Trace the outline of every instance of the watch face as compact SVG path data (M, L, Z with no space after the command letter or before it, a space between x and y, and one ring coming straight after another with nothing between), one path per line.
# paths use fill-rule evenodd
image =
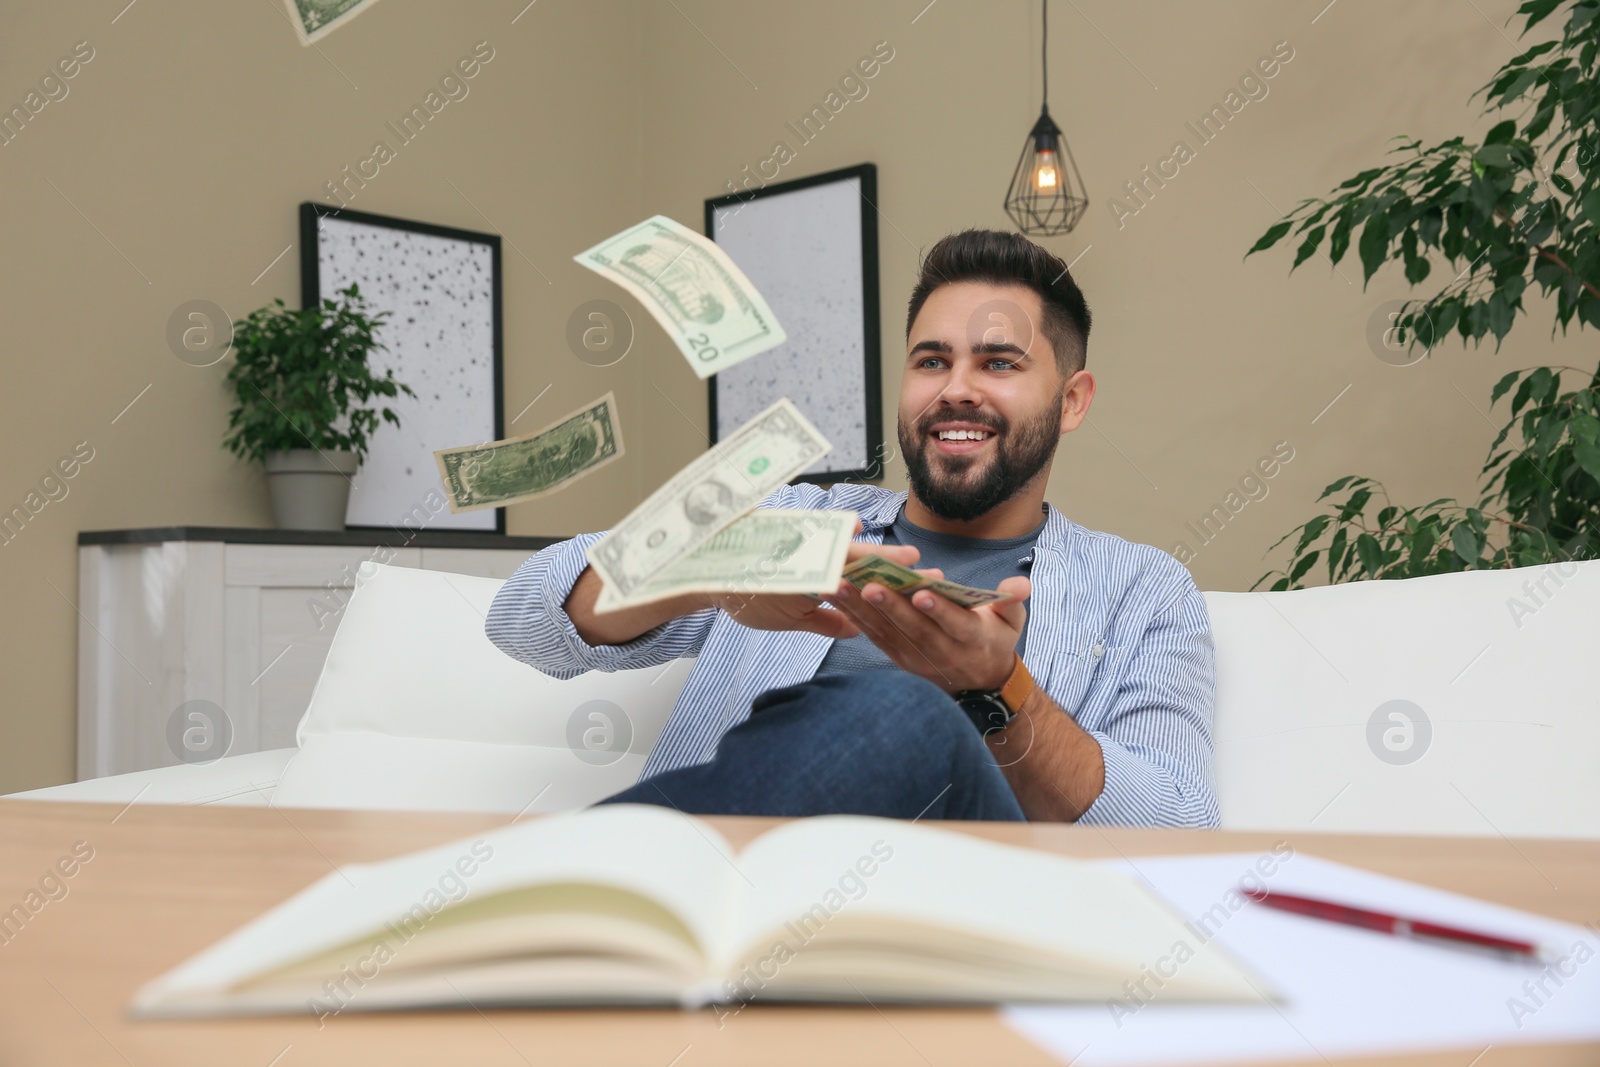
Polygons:
M1003 729L1014 715L1000 698L998 693L981 692L963 694L958 702L980 732L984 734Z

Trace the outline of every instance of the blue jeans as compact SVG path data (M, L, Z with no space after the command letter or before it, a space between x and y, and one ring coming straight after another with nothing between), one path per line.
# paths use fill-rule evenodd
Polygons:
M753 701L750 718L724 733L715 756L709 763L662 772L600 803L647 803L695 814L786 816L853 814L906 818L1025 821L1024 815L1003 774L970 719L950 697L933 684L897 669L820 677L804 684L769 690Z

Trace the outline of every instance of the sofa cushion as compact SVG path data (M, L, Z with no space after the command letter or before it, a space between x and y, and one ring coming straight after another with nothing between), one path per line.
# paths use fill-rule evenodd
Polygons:
M503 654L484 635L484 618L501 580L364 563L297 735L300 750L284 770L272 803L287 807L352 807L427 810L511 810L548 811L585 805L633 783L674 704L693 661L559 681Z
M1367 581L1279 593L1206 593L1216 647L1215 769L1223 827L1522 836L1600 836L1600 597L1600 560L1502 571L1477 571L1392 581Z
M583 764L568 747L400 737L364 732L346 732L310 736L285 770L273 799L276 807L534 813L582 808L636 783L648 752L622 751L603 764Z

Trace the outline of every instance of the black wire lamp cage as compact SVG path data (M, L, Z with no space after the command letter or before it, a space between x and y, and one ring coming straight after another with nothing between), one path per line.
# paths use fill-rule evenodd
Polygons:
M1050 116L1048 106L1048 0L1042 0L1042 57L1043 91L1040 115L1029 134L1018 161L1005 202L1006 212L1022 233L1031 236L1056 236L1072 231L1086 212L1089 204L1080 172L1060 129Z

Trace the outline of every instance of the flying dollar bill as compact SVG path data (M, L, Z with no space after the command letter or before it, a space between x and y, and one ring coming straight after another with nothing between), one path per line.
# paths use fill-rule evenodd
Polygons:
M753 595L784 593L833 593L839 586L842 568L859 517L853 511L836 510L758 509L747 514L635 589L626 600L616 595L612 586L605 584L594 608L598 614L690 593L718 592Z
M697 375L702 379L784 342L787 336L764 299L724 251L713 242L667 217L656 215L573 257L577 262L616 282L638 299L672 338Z
M500 506L541 497L557 490L623 456L624 450L613 392L534 433L490 443L449 448L434 452L440 476L449 498L452 514Z
M360 13L371 8L378 0L284 0L291 22L298 32L302 46L308 46L316 43L323 37L353 20Z
M780 485L803 471L832 446L786 397L776 402L677 474L586 550L587 558L620 603L628 601L648 581L753 509Z
M876 582L892 590L908 595L919 590L926 589L964 607L973 607L981 604L1002 602L1013 599L1011 595L992 590L979 589L919 574L911 569L874 554L860 557L843 570L842 579L860 590L870 582Z

